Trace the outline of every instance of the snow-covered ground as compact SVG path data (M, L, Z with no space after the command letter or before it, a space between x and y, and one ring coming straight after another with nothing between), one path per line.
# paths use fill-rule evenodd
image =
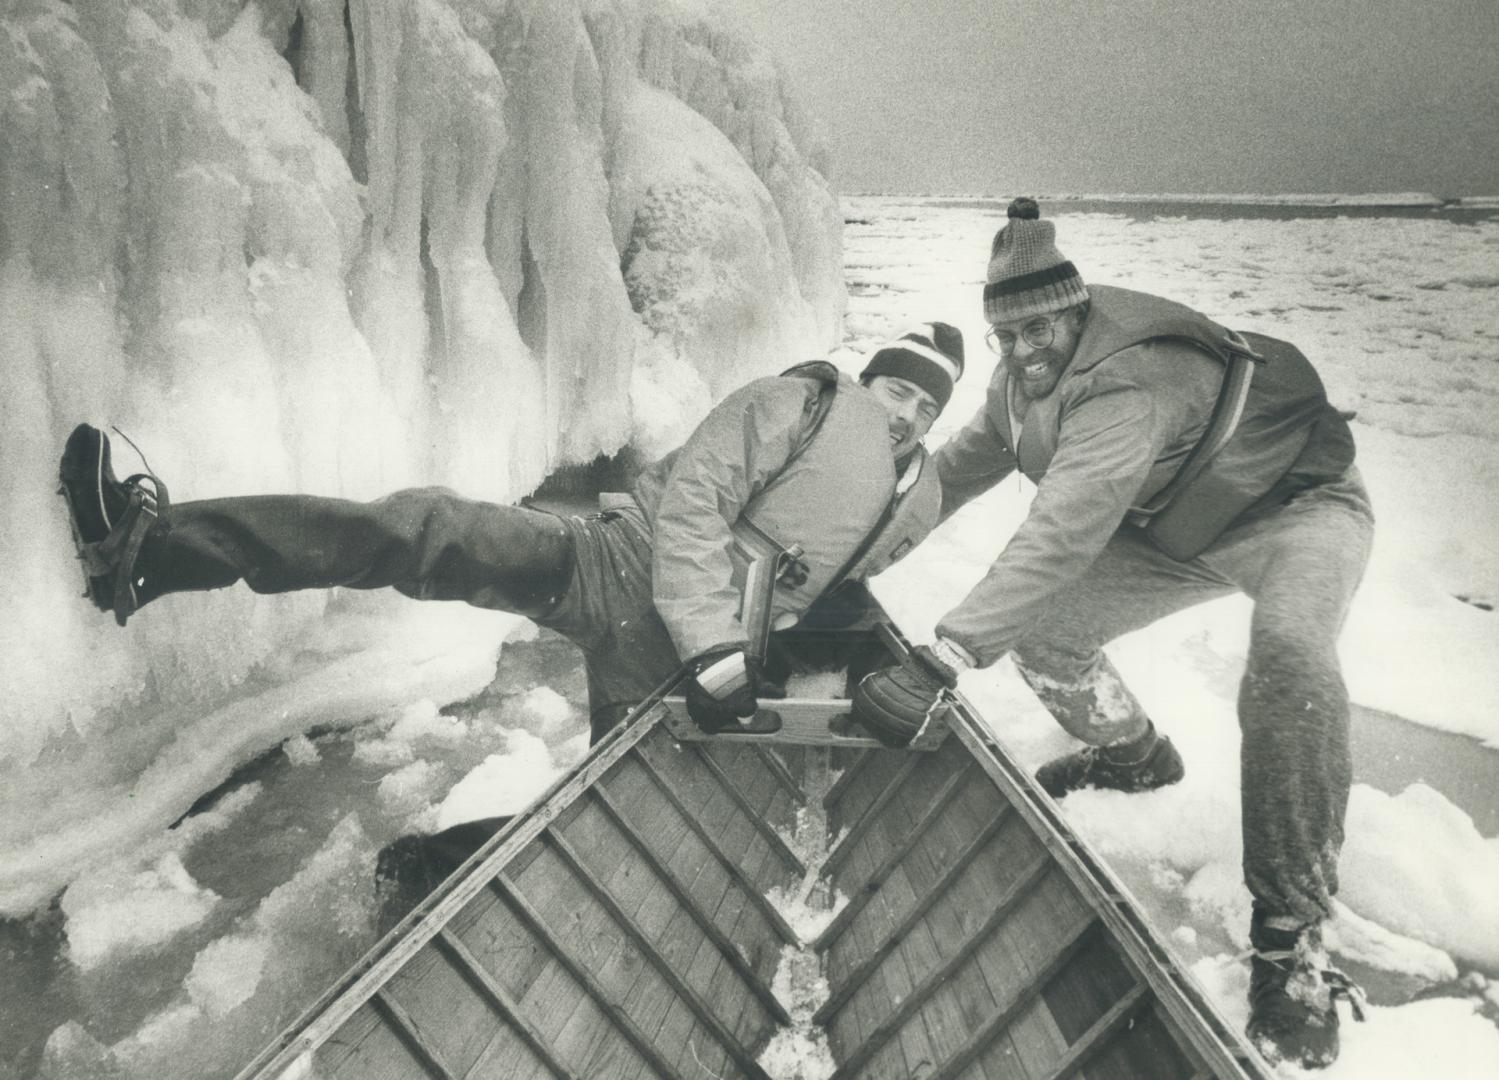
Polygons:
M1136 219L1121 213L1058 213L1059 246L1087 279L1152 291L1186 302L1230 325L1293 339L1318 364L1336 404L1354 410L1360 467L1374 498L1378 529L1372 562L1341 644L1345 675L1355 704L1467 738L1438 741L1443 753L1481 758L1488 783L1463 790L1464 807L1443 794L1443 759L1409 757L1417 739L1380 732L1382 753L1410 759L1404 775L1431 779L1385 792L1357 782L1348 814L1339 914L1329 936L1338 955L1376 989L1368 1023L1345 1025L1345 1054L1327 1078L1493 1077L1499 1059L1499 838L1474 826L1474 815L1493 821L1499 788L1499 544L1499 438L1499 221L1460 225L1437 218ZM1062 804L1068 819L1110 862L1232 1021L1243 1023L1249 898L1240 877L1238 737L1233 704L1247 644L1249 603L1235 597L1184 612L1116 643L1110 654L1188 762L1184 783L1144 797L1083 791ZM906 320L942 318L961 326L969 343L969 371L930 441L954 430L979 406L992 361L983 348L979 297L990 236L1003 221L1003 204L984 209L941 207L924 200L846 198L850 339L872 343ZM1025 512L1030 485L1013 479L970 505L875 587L883 602L918 639L976 581ZM1069 743L1004 661L961 684L1023 763L1035 766ZM1355 742L1374 721L1362 709L1355 718Z

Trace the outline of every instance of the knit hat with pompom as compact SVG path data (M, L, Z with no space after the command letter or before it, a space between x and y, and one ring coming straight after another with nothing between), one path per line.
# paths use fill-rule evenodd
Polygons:
M984 291L984 313L990 324L999 323L1062 310L1086 301L1088 293L1075 267L1061 255L1055 244L1055 228L1052 222L1041 220L1039 206L1034 199L1022 197L1014 200L1007 209L1008 222L994 235Z

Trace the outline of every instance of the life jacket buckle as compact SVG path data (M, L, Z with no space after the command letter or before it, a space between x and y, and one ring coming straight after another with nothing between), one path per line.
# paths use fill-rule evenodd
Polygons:
M803 549L799 543L793 543L790 547L779 552L776 557L775 566L775 581L788 588L799 588L805 584L810 574L810 566L802 559Z

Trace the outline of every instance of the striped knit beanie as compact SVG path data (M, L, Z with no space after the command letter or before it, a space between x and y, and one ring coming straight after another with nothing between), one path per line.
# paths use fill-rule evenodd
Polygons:
M944 408L951 396L954 384L961 376L964 366L964 351L961 331L947 323L933 322L917 325L877 348L871 355L859 378L862 383L877 375L891 376L907 380L929 393Z
M1007 209L1008 222L994 236L984 292L984 314L991 324L1057 311L1079 304L1088 299L1088 293L1075 267L1055 247L1055 228L1052 222L1040 220L1040 209L1035 200L1023 197L1014 200Z

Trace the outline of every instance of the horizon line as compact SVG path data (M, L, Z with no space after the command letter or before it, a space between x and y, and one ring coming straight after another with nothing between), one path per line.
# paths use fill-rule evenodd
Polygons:
M1135 192L1091 193L1063 192L1026 192L1027 197L1056 202L1148 202L1369 207L1429 208L1434 209L1499 208L1499 194L1472 194L1460 196L1441 196L1427 192L1401 192L1337 193L1333 192L1275 193L1203 193ZM839 197L901 197L942 198L1002 201L1017 197L1015 193L869 190L839 192Z

